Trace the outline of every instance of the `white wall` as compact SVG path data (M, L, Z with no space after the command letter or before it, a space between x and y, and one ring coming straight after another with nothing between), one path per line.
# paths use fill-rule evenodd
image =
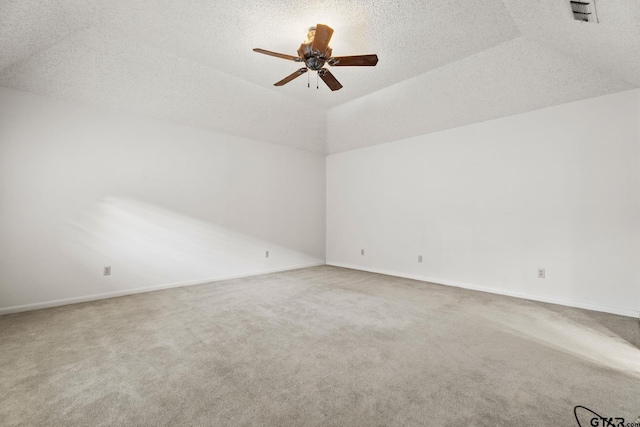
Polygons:
M640 90L632 90L389 143L331 155L327 160L327 263L559 303L635 316L640 312L640 126ZM537 268L546 268L546 279L536 278ZM418 254L424 257L424 263L417 263Z
M15 311L175 285L205 282L221 278L325 263L325 155L189 127L98 112L17 91L0 88L0 314ZM112 266L112 276L102 276L103 266Z

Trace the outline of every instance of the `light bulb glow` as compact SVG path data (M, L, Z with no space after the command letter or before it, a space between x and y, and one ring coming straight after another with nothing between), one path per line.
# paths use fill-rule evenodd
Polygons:
M305 44L309 44L312 43L315 37L316 27L310 27L307 33L306 38L303 43Z

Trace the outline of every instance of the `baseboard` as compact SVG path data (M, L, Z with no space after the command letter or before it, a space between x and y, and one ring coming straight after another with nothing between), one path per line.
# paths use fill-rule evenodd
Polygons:
M266 274L311 267L325 265L324 261L291 266L260 270L230 275L220 276L190 281L172 283L117 291L83 296L49 301L10 307L0 308L0 315L30 311L60 306L80 303L112 298L172 288L190 286L220 281Z
M636 318L640 318L640 312L638 311L602 305L572 301L553 298L524 293L507 291L488 287L474 285L446 280L438 279L386 270L364 267L345 263L327 262L327 265L369 272L410 279L443 285L496 294L536 301L566 306L584 309L594 311L603 312Z

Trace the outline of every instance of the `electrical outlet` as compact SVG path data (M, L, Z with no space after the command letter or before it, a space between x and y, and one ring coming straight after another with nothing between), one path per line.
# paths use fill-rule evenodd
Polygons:
M266 251L265 253L265 257L268 258L269 258L269 251Z
M422 255L419 255L418 258L418 262L421 263L423 262L423 258Z
M361 249L361 255L364 256L364 249Z
M543 280L546 276L546 272L544 268L539 268L538 271L537 277L539 278L543 278Z
M111 275L111 266L108 266L104 267L103 271L103 275Z

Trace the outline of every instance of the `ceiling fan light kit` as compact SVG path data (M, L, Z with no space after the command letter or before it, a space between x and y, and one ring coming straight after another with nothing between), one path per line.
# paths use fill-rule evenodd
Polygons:
M332 91L338 90L343 87L340 83L325 66L375 66L379 60L376 54L336 57L332 57L332 50L329 45L334 30L328 26L323 24L317 24L316 26L309 29L306 40L300 46L298 50L298 56L283 54L254 47L253 51L267 55L276 57L295 62L302 62L306 65L273 85L277 86L281 86L308 72L308 70L316 71L318 75Z

